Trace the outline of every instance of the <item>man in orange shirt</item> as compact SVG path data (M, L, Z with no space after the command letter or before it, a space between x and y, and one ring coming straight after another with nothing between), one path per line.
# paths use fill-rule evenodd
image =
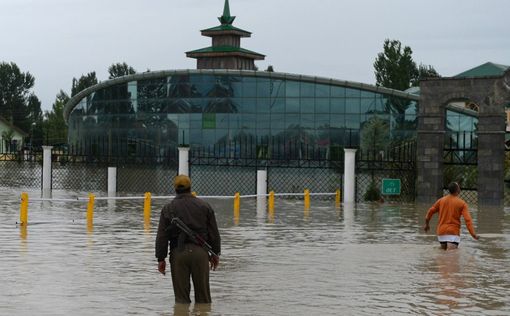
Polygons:
M461 199L458 196L461 190L459 185L455 182L449 184L448 189L450 194L438 200L429 210L426 216L426 220L424 229L427 233L430 229L429 223L431 218L435 213L439 212L439 220L437 228L438 241L440 242L442 249L446 250L457 249L460 242L460 233L461 223L460 218L463 217L469 232L475 240L479 239L475 232L471 216L468 210L467 204Z

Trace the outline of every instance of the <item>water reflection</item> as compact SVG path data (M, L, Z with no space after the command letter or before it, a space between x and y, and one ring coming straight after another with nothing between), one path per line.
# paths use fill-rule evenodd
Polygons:
M436 257L436 264L440 278L439 277L436 287L440 290L436 298L437 299L436 304L441 305L445 305L450 309L459 307L459 300L463 297L461 291L465 286L463 278L459 275L460 269L460 251L456 250L446 251L440 250Z
M193 304L195 305L187 304L175 304L173 310L173 316L206 316L210 315L211 309L211 304Z

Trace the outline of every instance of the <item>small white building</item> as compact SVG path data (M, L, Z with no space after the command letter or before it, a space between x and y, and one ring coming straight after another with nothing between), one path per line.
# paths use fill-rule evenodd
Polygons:
M6 119L0 115L0 153L7 153L16 152L22 149L24 145L24 140L28 135L27 133L12 124Z

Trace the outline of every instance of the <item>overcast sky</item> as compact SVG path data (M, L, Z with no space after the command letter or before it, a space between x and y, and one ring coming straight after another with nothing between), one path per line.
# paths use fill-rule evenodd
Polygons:
M267 55L266 60L257 64L261 70L272 64L276 71L322 76L374 84L373 63L386 38L397 39L412 48L415 61L433 65L442 75L451 76L488 61L510 65L510 1L506 0L315 0L230 0L232 14L237 17L234 25L254 33L252 38L242 40L243 47ZM59 89L70 91L72 78L96 70L99 80L107 80L107 67L115 62L125 61L138 71L195 68L195 60L186 58L184 51L210 46L210 39L200 36L199 30L218 25L217 17L221 15L224 0L0 0L0 61L15 62L22 70L31 72L36 78L35 92L42 101L44 110L50 108Z

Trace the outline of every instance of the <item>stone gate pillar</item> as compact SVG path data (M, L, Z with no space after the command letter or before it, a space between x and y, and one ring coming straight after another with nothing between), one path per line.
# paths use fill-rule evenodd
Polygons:
M416 162L417 172L417 179L416 186L417 192L416 201L419 203L430 203L435 201L438 197L442 196L443 182L443 153L445 133L445 120L446 112L444 106L440 104L436 97L436 92L441 89L440 81L427 81L420 84L421 93L418 118Z
M478 194L478 205L499 206L504 204L504 177L505 169L504 165L505 155L505 133L506 129L505 118L505 106L510 100L510 93L504 85L504 80L498 81L487 83L487 90L491 91L480 106L478 128L478 182L477 186ZM510 79L510 72L507 72L506 77Z

